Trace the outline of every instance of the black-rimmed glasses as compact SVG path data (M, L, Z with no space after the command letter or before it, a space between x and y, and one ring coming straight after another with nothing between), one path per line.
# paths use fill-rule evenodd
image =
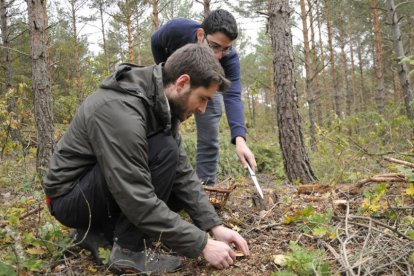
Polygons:
M218 44L218 43L211 41L207 39L207 36L205 36L205 38L210 48L217 54L221 52L223 55L223 56L227 55L231 52L232 48L232 46L225 47L225 48Z

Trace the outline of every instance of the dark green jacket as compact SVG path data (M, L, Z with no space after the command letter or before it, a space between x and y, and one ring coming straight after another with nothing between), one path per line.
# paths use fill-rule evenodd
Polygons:
M98 163L103 173L110 191L124 214L139 230L156 238L161 238L162 242L184 256L195 257L199 255L207 242L207 231L221 222L205 193L182 147L177 123L172 123L168 101L163 91L161 64L147 67L125 64L120 66L119 70L102 82L100 89L85 100L78 110L67 131L58 144L50 161L49 170L44 180L44 190L50 198L61 196L72 190L80 177ZM179 145L180 157L172 192L181 200L196 226L183 220L155 195L148 164L148 144L147 137L162 130L171 130Z

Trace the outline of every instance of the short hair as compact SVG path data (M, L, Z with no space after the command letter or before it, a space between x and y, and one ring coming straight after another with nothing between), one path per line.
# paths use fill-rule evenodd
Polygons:
M217 32L220 32L227 36L232 41L236 39L238 35L238 29L236 21L233 15L229 12L222 9L218 9L211 12L202 22L201 26L204 30L206 35L209 34L213 34Z
M210 48L203 44L197 43L190 43L178 49L168 58L163 67L163 84L166 86L176 81L182 74L188 74L191 79L191 88L208 87L214 83L218 83L220 91L224 91L230 86L230 81L225 78L225 74L223 69L217 58L216 59L214 53Z

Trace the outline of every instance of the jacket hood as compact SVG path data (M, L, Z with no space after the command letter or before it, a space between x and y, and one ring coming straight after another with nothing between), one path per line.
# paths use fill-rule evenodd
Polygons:
M157 119L161 122L163 126L169 129L171 128L171 114L168 101L164 93L162 77L162 70L163 62L162 64L145 67L133 64L124 63L119 65L116 71L111 75L101 82L100 88L128 94L138 97L144 100L154 112Z

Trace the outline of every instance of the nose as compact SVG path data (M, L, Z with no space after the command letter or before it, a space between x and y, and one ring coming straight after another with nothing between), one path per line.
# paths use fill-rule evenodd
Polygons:
M222 50L221 50L217 52L216 51L215 55L218 60L221 60L222 59L224 55Z
M203 114L205 113L208 102L206 100L206 102L201 104L197 109L197 112Z

